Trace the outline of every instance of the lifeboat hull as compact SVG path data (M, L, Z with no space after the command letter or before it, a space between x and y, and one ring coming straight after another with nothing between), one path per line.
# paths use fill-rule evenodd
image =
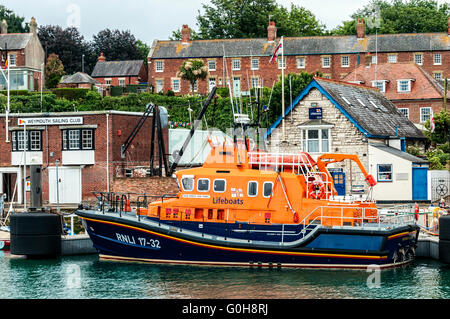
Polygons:
M376 266L382 269L405 265L413 261L419 230L415 225L407 225L388 230L368 230L354 228L346 230L338 229L319 229L306 240L291 243L285 246L279 243L270 245L261 241L237 242L229 238L220 238L211 234L207 236L193 236L189 230L181 227L160 227L141 221L85 210L80 210L76 213L83 219L83 223L102 259L107 260L129 261L155 263L226 266L275 267L366 269L370 266Z

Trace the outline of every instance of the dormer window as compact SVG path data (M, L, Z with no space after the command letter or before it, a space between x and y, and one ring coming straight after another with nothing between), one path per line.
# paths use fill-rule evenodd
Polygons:
M397 92L402 93L407 92L411 92L411 79L402 79L397 81Z
M385 93L386 89L386 81L382 80L378 81L372 81L372 87L374 87L378 88L381 93Z

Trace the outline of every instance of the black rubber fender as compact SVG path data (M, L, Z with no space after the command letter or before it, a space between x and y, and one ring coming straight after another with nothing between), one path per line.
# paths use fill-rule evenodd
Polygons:
M59 256L61 253L61 235L15 235L11 234L10 245L10 253L14 255L39 256Z
M450 241L450 215L445 215L447 216L441 216L439 219L439 239L441 240L445 240Z
M62 229L61 220L61 216L55 214L47 213L15 213L10 216L10 231L11 235L61 235Z
M439 260L444 263L449 264L450 264L450 240L439 240Z

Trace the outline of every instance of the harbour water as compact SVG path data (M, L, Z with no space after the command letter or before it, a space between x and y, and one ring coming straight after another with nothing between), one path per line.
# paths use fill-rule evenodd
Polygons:
M372 271L285 269L236 268L160 265L115 262L99 260L97 255L75 256L44 260L31 260L14 256L0 252L0 299L7 299L401 299L450 299L450 265L427 259L418 259L413 264L400 268L378 272Z

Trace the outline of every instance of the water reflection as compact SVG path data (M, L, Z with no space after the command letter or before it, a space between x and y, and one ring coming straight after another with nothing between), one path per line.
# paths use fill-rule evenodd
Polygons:
M0 271L3 275L0 284L0 298L14 298L109 299L113 298L124 299L174 299L178 298L251 299L367 299L384 298L389 299L404 298L422 299L450 297L450 267L433 261L420 260L409 266L403 268L381 271L379 288L370 288L367 283L369 274L365 271L335 270L238 268L158 265L100 261L96 255L86 256L66 257L50 260L29 260L21 258L0 257Z

